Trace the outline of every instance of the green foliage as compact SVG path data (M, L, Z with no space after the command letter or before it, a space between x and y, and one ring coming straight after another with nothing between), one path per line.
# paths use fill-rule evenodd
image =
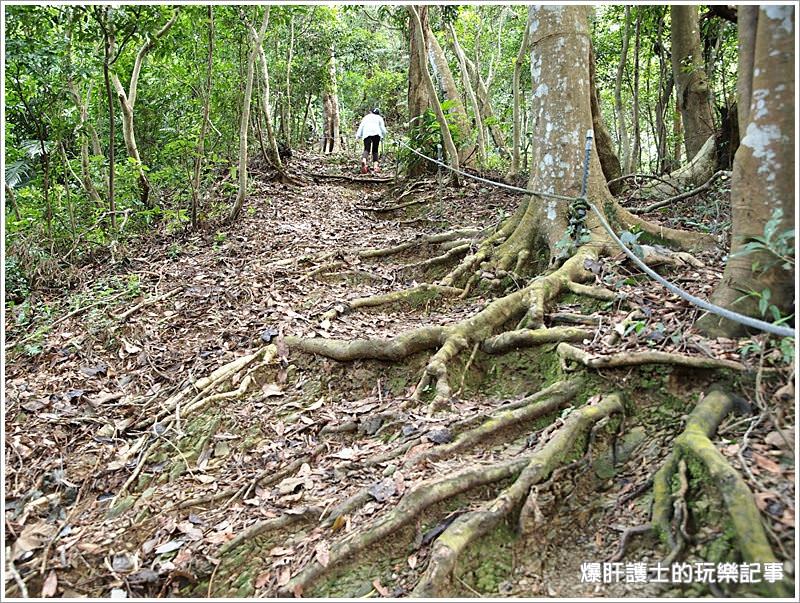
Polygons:
M756 256L751 264L751 268L754 273L763 273L777 266L787 271L793 270L795 265L795 247L794 243L795 235L793 227L779 232L780 225L783 220L783 212L781 208L774 208L770 219L765 225L763 236L752 237L737 251L730 257L740 257L752 254Z
M30 291L30 285L26 276L20 267L16 259L7 255L4 259L5 275L5 297L6 303L13 302L19 303L26 298Z

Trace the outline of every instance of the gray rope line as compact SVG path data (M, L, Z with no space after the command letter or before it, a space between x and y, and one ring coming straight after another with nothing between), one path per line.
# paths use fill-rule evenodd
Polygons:
M571 202L583 198L598 218L603 227L613 240L633 262L651 278L662 285L675 295L700 308L723 318L769 333L785 337L795 337L795 331L790 328L762 321L716 305L690 294L668 281L649 267L631 250L620 240L597 207L584 197L571 197L529 190L494 181L459 170L425 155L402 142L397 142L419 156L425 159L466 177L489 184L493 186L527 194Z
M688 302L702 309L719 316L759 330L786 337L795 337L795 331L787 327L776 325L723 308L690 294L668 281L648 266L631 250L622 243L595 205L587 200L589 206L598 218L602 226L614 241L633 262L651 278L661 284L671 292Z
M398 140L397 142L417 155L433 163L445 168L460 175L498 187L520 193L527 194L564 201L572 201L576 198L567 196L526 189L491 180L456 169L443 162L427 156L409 146L403 142Z

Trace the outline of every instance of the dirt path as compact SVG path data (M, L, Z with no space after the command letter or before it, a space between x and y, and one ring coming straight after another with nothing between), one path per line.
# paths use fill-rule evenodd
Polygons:
M536 446L535 434L559 417L561 405L532 428L526 423L440 459L434 452L479 420L553 382L560 369L551 348L492 357L479 354L451 369L459 390L450 410L430 416L424 407L405 405L427 358L419 354L400 364L377 361L342 363L286 349L283 336L353 339L389 336L424 325L451 325L487 305L488 293L453 301L418 295L400 304L346 313L345 301L396 291L436 275L439 268L407 267L438 253L424 242L402 252L368 257L363 250L384 249L456 228L472 230L456 238L463 246L513 211L518 199L471 183L456 192L430 180L407 192L391 183L319 178L301 189L257 180L241 220L233 227L196 235L153 237L131 248L112 266L86 268L85 290L46 300L59 314L104 301L59 323L6 366L6 527L16 567L30 595L49 590L65 596L107 596L116 589L136 596L273 596L308 564L327 566L335 540L392 513L405 494L434 479L526 454ZM666 455L695 394L712 381L709 374L653 368L630 388L643 412L628 420L618 442L613 429L592 430L590 449L537 489L536 510L523 538L515 537L521 526L506 524L462 560L455 587L459 595L531 596L656 595L665 592L657 584L581 584L581 563L606 561L616 551L622 530L648 521L649 500L643 487ZM315 584L312 596L408 595L426 567L432 540L457 517L497 493L486 485L444 499ZM191 399L165 411L168 398L232 361L243 358L273 343L271 362L247 374L244 395L220 396L194 408ZM620 279L619 290L648 314L646 324L660 323L661 341L695 318L694 310L643 285L620 265L607 270ZM590 304L571 297L556 312L567 324L578 316L620 324L630 312L618 304ZM698 346L720 358L737 359L736 342L718 343L712 350L689 330L680 329L680 337L670 343L690 352ZM686 286L701 294L710 290L720 271L711 258L707 266L689 271ZM583 344L597 351L635 349L645 344L629 333L613 342L587 339ZM647 537L632 545L637 561L658 559L658 542ZM319 158L299 157L293 167L304 174L319 171ZM597 383L615 386L629 377L619 372L599 376ZM11 341L23 337L12 316L6 322ZM775 530L789 525L783 509L775 510ZM385 211L391 204L425 200L397 211ZM783 486L775 501L789 500L794 489ZM7 583L7 594L19 594L18 582ZM575 407L589 396L583 391L575 397ZM703 534L709 547L716 533Z

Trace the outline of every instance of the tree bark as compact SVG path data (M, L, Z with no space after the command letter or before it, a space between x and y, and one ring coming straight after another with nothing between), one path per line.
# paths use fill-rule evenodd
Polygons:
M489 124L488 129L495 146L500 154L504 156L508 156L508 151L506 147L506 140L501 128L495 118L488 90L488 84L483 79L475 64L470 58L465 56L466 65L471 78L474 83L474 87L481 113L481 118L484 125Z
M737 85L737 95L739 100L737 104L738 114L738 122L740 137L744 135L748 125L750 108L749 99L751 99L756 35L759 9L758 5L744 5L739 7L738 14L738 57L739 63Z
M640 105L639 100L640 68L639 64L641 44L642 7L640 5L636 11L634 54L634 76L632 102L632 140L630 146L630 151L625 168L625 173L634 173L640 163L641 139L641 132L639 110Z
M458 151L451 136L447 121L440 104L436 95L434 84L428 71L425 61L425 57L422 53L425 47L424 38L424 29L419 15L416 9L413 5L407 5L407 8L416 24L413 30L413 34L417 38L416 42L416 46L418 54L418 61L423 65L422 78L427 88L429 97L439 123L441 133L444 141L449 163L452 168L458 170L460 165ZM457 185L461 184L458 175L454 172L452 172L452 181Z
M136 139L134 121L134 114L137 95L138 82L142 66L145 58L156 45L159 39L163 37L173 25L177 19L179 8L175 8L172 17L164 26L151 37L149 36L136 55L127 92L116 73L110 72L111 79L119 99L122 114L123 136L129 157L134 160L139 179L141 201L145 207L151 207L150 196L150 185L142 163Z
M533 7L529 7L529 14L522 40L514 65L512 84L513 107L512 114L512 158L509 177L515 177L519 171L521 138L520 86L521 71L528 52L528 43L530 38L531 30L534 27L531 16ZM534 85L538 78L538 75L532 74L532 81Z
M242 106L240 125L238 171L238 190L236 199L229 216L229 221L233 222L239 215L242 209L247 190L248 137L250 117L250 106L251 102L256 58L262 45L263 40L269 21L270 6L267 4L259 31L256 33L252 26L248 25L248 31L251 42L251 46L247 61L244 96Z
M487 155L487 151L484 127L480 109L474 89L471 83L468 69L466 63L466 56L458 41L455 29L452 23L448 23L448 28L461 73L462 81L472 108L475 119L475 128L477 132L478 148L478 157L480 165L484 165Z
M323 137L323 153L335 153L341 151L340 126L338 91L336 72L336 63L334 47L331 45L327 67L327 79L323 96L323 120L324 124Z
M416 7L418 16L418 21L409 9L409 54L410 58L409 69L408 98L409 119L413 128L415 118L420 118L429 106L431 101L424 78L424 74L427 70L427 49L424 40L424 36L417 36L417 21L421 22L420 27L426 27L428 16L428 6L421 5Z
M684 141L688 160L692 159L706 141L715 131L712 109L709 99L709 87L706 72L702 64L702 51L698 23L698 11L696 5L671 5L672 26L671 31L673 75L675 81L677 105L682 117L684 132Z
M615 152L613 143L602 116L596 77L596 62L594 50L590 48L589 70L591 103L592 125L594 132L594 138L602 170L607 182L619 178L622 174L620 162ZM621 191L623 183L619 181L609 187L613 195Z
M281 135L285 144L291 147L292 143L291 136L291 71L294 49L294 16L290 12L290 19L289 24L290 34L287 52L287 59L285 81L285 89L283 103L282 102L283 109L281 117Z
M630 33L630 6L625 6L624 13L624 29L622 35L622 44L619 61L616 74L614 93L616 118L617 118L620 147L620 155L622 164L626 170L628 169L630 154L630 141L628 137L625 114L622 99L622 85L623 77L627 61Z
M425 35L431 63L439 77L446 99L450 105L447 114L450 120L456 127L456 139L459 143L458 151L460 164L467 161L474 151L474 146L471 142L471 129L469 120L458 89L443 50L428 23L422 25Z
M214 22L213 7L209 4L207 8L208 30L208 41L207 62L205 86L205 93L203 105L203 114L200 133L198 138L194 164L194 171L192 185L191 218L192 229L197 230L197 211L199 198L201 169L204 156L204 150L205 138L209 121L210 106L212 86L214 35Z
M263 84L262 97L262 113L264 114L265 128L267 136L267 158L276 170L283 173L284 167L279 152L273 124L273 120L270 111L270 91L268 66L263 46L263 34L261 37L262 43L258 44L257 51L260 63ZM251 36L255 36L255 31L251 27ZM269 6L266 11L269 12Z
M795 14L794 6L759 6L755 19L742 10L739 21L739 35L743 42L753 41L753 62L741 61L739 79L749 81L750 97L739 96L739 107L748 107L745 132L734 160L731 195L732 219L731 253L721 281L711 298L714 303L754 317L763 317L758 307L758 296L770 291L769 303L777 305L783 316L794 311L794 262L775 261L776 257L763 250L743 253L743 246L754 237L764 237L766 223L780 210L781 216L775 235L794 228L795 207L794 118L795 101L794 40ZM698 325L713 335L736 336L744 333L744 328L738 323L707 314ZM745 93L749 86L742 86L739 93ZM768 313L765 319L774 320ZM749 75L741 71L750 69Z

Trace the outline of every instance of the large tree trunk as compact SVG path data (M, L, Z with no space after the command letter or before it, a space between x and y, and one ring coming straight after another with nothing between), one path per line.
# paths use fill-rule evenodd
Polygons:
M338 93L336 73L336 63L334 47L331 45L327 69L327 79L323 96L323 145L322 149L324 153L334 153L341 151L340 130L340 123Z
M257 34L252 26L247 25L251 46L248 56L246 69L245 88L243 97L240 124L238 170L238 189L237 196L229 216L229 221L233 222L239 215L242 209L247 190L248 139L250 116L250 107L251 103L255 68L255 61L263 42L264 37L269 21L270 6L268 5L265 10L261 26Z
M424 43L424 37L417 36L417 21L409 10L409 55L410 59L409 66L408 99L409 120L413 127L414 119L420 117L430 105L430 99L424 79L424 73L427 69L426 57L427 49ZM426 27L428 16L428 6L421 5L416 8L422 27ZM422 43L421 53L418 44ZM423 60L419 61L421 56Z
M176 8L170 20L157 32L153 36L148 38L139 50L135 58L128 89L127 92L116 73L111 73L111 79L119 99L122 113L123 136L129 157L134 160L134 164L138 174L141 200L145 207L150 207L150 185L142 163L136 139L134 121L134 113L137 96L138 82L142 66L145 58L156 45L159 39L165 35L177 20L178 8Z
M512 117L512 158L509 177L515 177L519 170L521 139L522 133L521 122L520 99L520 84L521 72L528 50L528 46L532 28L534 27L529 12L529 16L525 28L522 41L516 58L514 64L512 83L513 110ZM538 74L532 74L532 81L535 86L538 79Z
M698 23L698 11L696 5L672 5L671 10L671 32L673 73L676 89L677 107L681 114L684 128L684 137L687 159L691 160L701 148L705 142L715 131L712 109L709 99L709 86L706 73L702 63L702 51Z
M750 83L739 88L740 94L750 93L748 97L740 96L739 104L747 118L743 137L734 160L731 195L732 219L731 253L721 281L711 298L714 303L754 317L762 317L758 305L759 297L769 290L769 304L774 304L784 315L793 312L794 302L793 265L763 250L748 251L743 247L755 237L765 237L766 224L772 217L780 217L772 238L794 227L795 205L794 121L795 101L794 39L795 13L793 6L760 6L754 19L749 15L739 21L740 47L753 48L753 60L739 62L739 79ZM714 335L736 336L744 333L744 328L737 323L709 315L700 320L700 325ZM766 314L767 321L775 318L770 314Z

